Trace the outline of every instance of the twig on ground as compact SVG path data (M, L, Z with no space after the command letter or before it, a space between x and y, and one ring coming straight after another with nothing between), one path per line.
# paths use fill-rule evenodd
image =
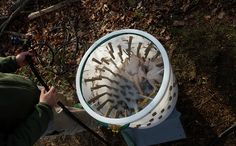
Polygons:
M1 24L0 29L0 38L1 36L6 28L7 28L8 24L12 21L12 19L16 17L19 13L25 6L29 1L30 0L23 0L25 1L20 1L22 2L20 6L10 15L8 19Z
M75 2L80 0L67 0L62 2L61 2L52 6L46 8L32 13L28 15L28 19L29 19L31 20L43 15L51 12L61 8L65 6L69 3Z
M211 100L212 100L213 97L214 99L214 95L212 96L208 99L204 101L203 101L197 106L199 110L200 109L201 109L202 106L207 103Z

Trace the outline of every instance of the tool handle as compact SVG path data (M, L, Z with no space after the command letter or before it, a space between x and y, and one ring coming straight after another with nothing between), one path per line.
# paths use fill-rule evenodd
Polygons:
M68 110L62 102L58 101L57 103L59 107L60 106L68 117L69 117L77 123L82 127L92 134L100 140L105 144L108 146L110 146L110 144L104 139L99 135L87 126L82 122L74 115ZM44 81L35 67L33 63L32 57L28 55L27 57L26 55L26 60L30 66L31 69L34 74L42 86L44 86L45 90L48 91L49 91L49 87Z
M26 56L26 60L30 66L31 69L34 74L42 86L44 86L45 90L48 91L49 91L50 88L49 87L43 80L39 74L33 63L32 57L28 55Z

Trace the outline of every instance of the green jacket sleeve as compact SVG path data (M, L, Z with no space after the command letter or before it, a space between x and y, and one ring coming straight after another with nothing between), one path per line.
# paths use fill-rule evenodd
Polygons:
M32 146L42 135L46 130L48 126L48 124L51 119L53 115L52 110L49 106L41 103L40 103L35 106L35 109L31 116L27 119L25 123L24 123L15 130L12 134L8 135L7 142L7 146Z
M10 56L8 57L0 57L0 72L9 73L15 72L19 67L16 61L16 57L14 56Z

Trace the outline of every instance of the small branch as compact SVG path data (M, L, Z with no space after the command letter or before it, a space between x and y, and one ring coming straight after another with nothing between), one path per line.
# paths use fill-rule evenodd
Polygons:
M32 12L32 13L28 15L28 19L31 20L43 15L59 9L65 6L69 3L75 2L80 0L67 0L59 3L46 8L35 12Z
M1 36L7 27L8 25L12 20L13 19L17 16L24 7L29 1L30 0L26 0L22 1L21 5L11 14L9 18L0 25L0 38Z
M206 100L201 102L197 107L200 109L201 109L203 105L207 103L215 97L213 94L209 99Z

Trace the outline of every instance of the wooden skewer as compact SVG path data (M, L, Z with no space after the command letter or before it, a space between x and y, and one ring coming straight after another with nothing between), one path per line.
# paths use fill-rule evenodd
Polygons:
M123 117L125 117L125 110L123 113L121 110L120 115Z
M92 91L98 89L103 88L101 87L106 87L110 88L106 85L96 85L95 87L91 87L91 89Z
M130 61L131 51L131 47L133 36L130 36L128 42L128 47L127 51L129 59Z
M108 45L112 53L114 53L113 46L112 48L112 43L110 42L109 41Z
M97 67L94 69L101 72L105 72L106 71L102 68Z
M93 77L90 79L84 79L85 82L89 82L97 80L102 80L101 76L97 76L99 77Z
M114 51L112 45L112 43L110 41L108 44L109 48L111 49L108 49L108 47L106 47L110 55L114 60L115 58L114 54L113 56Z
M141 101L137 101L140 108L141 105L141 109L142 108L149 103L150 99L146 98Z
M159 50L156 50L156 53L152 59L153 60L157 58L160 54Z
M88 101L89 105L90 104L95 101L99 99L101 97L107 94L107 95L112 96L112 94L107 92L106 92L104 93L103 93L99 95L95 96Z
M98 110L102 109L105 105L105 104L109 102L114 103L114 101L110 99L107 99L107 100L98 106L97 109Z
M99 64L100 66L102 63L100 61L95 58L92 58L92 62L93 61Z
M137 57L140 58L141 57L140 53L140 49L142 45L142 43L139 43L137 49Z
M108 66L109 64L108 60L103 57L102 59L101 57L101 61L106 63Z
M135 112L134 108L131 108L129 109L130 113L131 114Z
M141 84L137 81L139 80L134 80L133 78L133 82L135 87L138 91L139 93L143 94L144 92L140 85Z
M118 118L120 115L121 113L122 112L117 110L115 114L115 117L113 118Z
M150 43L146 49L145 52L145 59L146 59L151 49L152 47L153 49L153 44Z
M142 97L145 99L153 100L153 98L140 94L138 95Z
M110 107L105 114L105 117L108 117L113 109L115 107L111 106Z
M126 108L124 112L124 117L127 117L128 115L128 110Z
M119 45L117 46L119 50L118 56L120 57L121 61L122 65L123 63L123 59L122 55L123 55L121 46Z
M115 62L111 59L110 58L110 63L111 61L113 65L119 70L120 70L120 69Z
M110 79L109 77L104 76L100 76L100 77L108 80L112 83L116 83L118 86L119 82L118 81Z
M122 79L126 82L128 82L128 79L127 79L123 76L117 73L116 72L116 76L117 76Z
M122 90L120 90L120 93L123 95L121 96L126 96L126 92Z
M116 73L115 73L110 69L107 67L105 66L102 68L110 72L115 76L116 76Z
M114 58L115 60L115 57L111 51L109 51L109 53L113 60Z
M119 96L115 94L113 94L111 95L117 99L119 99Z
M103 87L107 87L108 89L112 89L116 91L120 90L113 87L106 85L96 85L95 87L91 87L91 89L92 91L98 89L102 88Z

